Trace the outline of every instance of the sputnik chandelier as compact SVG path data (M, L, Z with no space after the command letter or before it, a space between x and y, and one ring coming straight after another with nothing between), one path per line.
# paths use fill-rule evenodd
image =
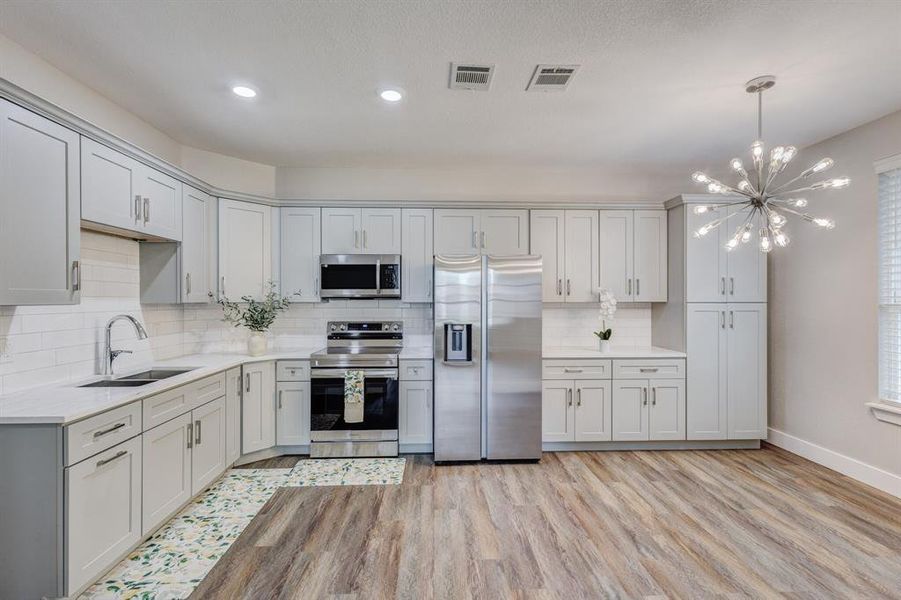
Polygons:
M754 227L758 229L759 251L769 253L775 246L786 247L790 240L784 229L789 214L825 229L833 229L835 225L831 219L813 217L803 210L809 205L807 199L797 194L824 189L836 189L848 186L851 179L844 177L824 180L808 184L810 178L831 168L834 160L824 157L792 179L780 185L775 180L797 154L795 146L776 146L769 151L769 159L765 159L766 149L762 137L762 93L775 85L775 77L762 75L746 83L746 91L758 95L758 136L751 146L753 166L751 175L745 168L740 158L730 160L731 169L741 178L734 189L701 172L694 172L691 179L706 186L708 193L742 197L720 203L695 205L692 210L698 215L711 213L720 215L694 231L694 237L702 237L736 217L737 227L724 246L729 251L751 240Z

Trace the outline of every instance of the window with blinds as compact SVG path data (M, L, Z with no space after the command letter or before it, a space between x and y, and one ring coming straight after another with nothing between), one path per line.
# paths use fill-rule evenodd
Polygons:
M879 174L879 302L879 390L881 399L897 402L901 402L901 169L895 169Z

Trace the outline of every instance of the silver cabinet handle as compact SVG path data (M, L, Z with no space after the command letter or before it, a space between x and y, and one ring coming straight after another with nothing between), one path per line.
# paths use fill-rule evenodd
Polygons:
M136 222L141 220L142 216L141 203L142 199L140 195L135 195L134 204L134 219Z
M481 233L481 247L483 250L486 246L486 234L483 230Z
M239 397L243 397L243 390L242 386L241 375L239 374L236 378L236 382L238 394Z
M367 234L367 230L364 229L362 232L363 246L364 249L368 247Z
M193 423L189 423L187 426L187 448L189 449L193 447Z
M578 368L572 368L564 367L564 372L567 373L582 373L584 369Z
M96 466L101 467L122 457L128 454L128 451L124 450L120 450L120 451L110 458L97 461Z
M571 281L568 277L566 280L566 295L569 296L571 295Z
M577 388L577 406L581 406L581 388Z
M283 392L281 389L278 393L278 403L277 405L279 410L283 409L282 408L282 396Z
M726 291L725 277L721 277L721 287L720 285L721 291L721 295L725 295Z
M226 280L225 275L221 276L221 292L224 297L226 290L225 282L226 284Z
M635 284L636 288L635 295L636 297L640 296L640 280L641 279L637 278L635 280Z
M730 321L730 325L729 325L731 329L734 329L734 311L731 311L730 309L729 313L730 317L729 316Z
M250 375L249 373L245 375L245 382L246 392L250 393L251 389L251 386Z
M730 295L734 295L734 277L730 277Z
M202 440L201 431L201 421L196 419L195 424L195 445L200 445Z
M654 373L658 372L659 368L655 367L653 368L641 368L638 370L642 373Z
M191 274L187 272L186 277L186 286L187 294L190 295L192 291L191 286Z
M646 387L644 387L643 389L642 387L643 401L643 405L647 406L648 402L648 391Z
M474 249L478 248L478 232L473 230L472 235L471 247Z
M74 292L80 290L80 262L76 259L72 264L72 288Z
M432 281L430 278L427 283L427 297L431 297L432 291Z
M120 422L106 429L94 432L93 434L93 438L96 439L103 436L114 432L126 426L126 422Z
M358 230L354 230L354 248L358 248L359 246L359 234Z
M653 387L652 390L652 405L655 406L656 406L656 387Z
M630 278L628 279L627 280L627 296L631 296L632 294L632 279Z
M562 279L557 279L557 286L556 288L557 296L562 296Z
M319 279L315 277L314 282L314 296L319 294Z
M721 311L720 316L721 314L721 328L724 329L725 329L725 322L726 318L725 315L725 311Z
M143 222L146 224L150 221L150 197L143 197L144 205L144 209Z
M572 394L572 388L567 388L568 406L572 406L573 405Z

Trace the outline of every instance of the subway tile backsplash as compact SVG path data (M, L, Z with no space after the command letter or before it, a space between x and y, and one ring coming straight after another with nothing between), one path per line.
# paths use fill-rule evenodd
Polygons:
M130 324L118 322L113 331L114 347L133 351L132 355L122 354L116 361L116 369L122 372L186 354L245 351L248 333L223 322L219 305L147 305L139 302L139 243L124 238L83 230L81 255L83 284L80 304L69 306L38 306L0 307L0 395L38 386L83 379L100 372L103 347L103 327L112 316L122 313L130 314L144 323L149 335L147 340L137 341ZM279 316L270 333L270 347L277 350L301 346L311 348L324 346L326 325L329 320L403 320L408 345L429 344L432 333L432 308L430 304L408 304L393 300L337 301L315 304L295 304ZM543 316L543 344L547 347L571 346L596 347L597 341L592 332L600 327L596 305L545 305ZM651 305L620 305L613 325L615 346L648 346L651 342Z

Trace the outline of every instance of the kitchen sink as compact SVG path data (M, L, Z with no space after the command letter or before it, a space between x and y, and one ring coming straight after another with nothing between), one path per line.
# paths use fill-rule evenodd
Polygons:
M84 388L105 387L138 387L185 373L194 370L190 368L185 369L153 369L114 379L106 379L79 386Z

